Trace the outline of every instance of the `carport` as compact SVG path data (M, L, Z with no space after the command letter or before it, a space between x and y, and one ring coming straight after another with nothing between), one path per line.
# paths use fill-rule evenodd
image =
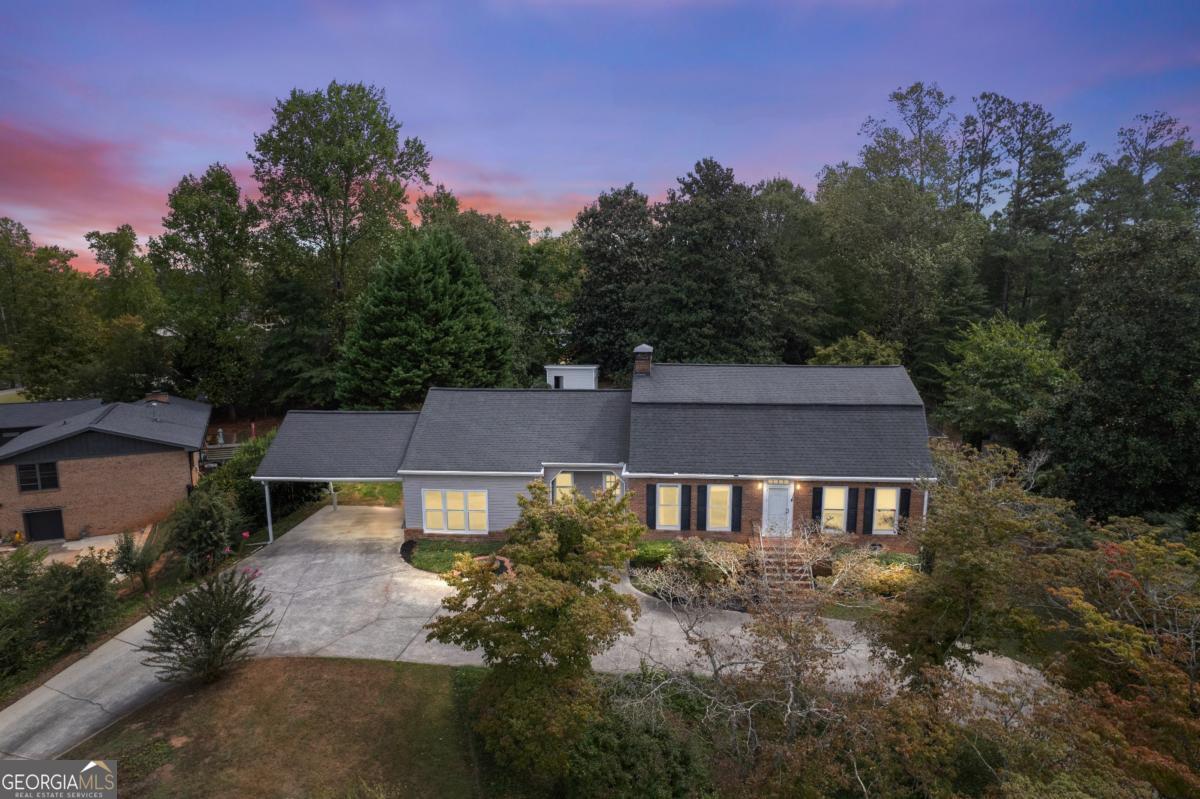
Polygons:
M311 482L328 484L335 511L337 506L334 484L338 482L402 482L398 471L418 416L418 412L366 411L291 411L286 415L252 479L263 484L269 542L273 542L273 517L270 486L274 482Z

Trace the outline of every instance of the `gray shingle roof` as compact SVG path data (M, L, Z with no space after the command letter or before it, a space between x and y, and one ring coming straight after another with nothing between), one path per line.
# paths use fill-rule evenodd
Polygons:
M417 412L351 411L290 411L282 422L274 440L256 471L256 476L270 478L317 478L346 479L395 477L417 420Z
M99 398L87 399L0 404L0 429L11 430L36 428L77 415L85 411L98 409L102 404Z
M432 389L428 393L401 468L408 471L477 471L540 472L542 463L621 463L627 458L630 392L625 390Z
M815 366L681 364L654 364L649 374L633 376L633 402L638 403L703 403L781 405L899 405L922 406L921 399L903 366Z
M635 473L807 476L812 477L913 477L931 474L924 406L904 367L655 364L648 375L634 375L628 470Z
M819 477L913 477L931 475L925 415L922 407L730 405L694 404L633 404L631 422L631 451L627 469L634 473L660 473Z
M85 432L92 431L134 438L192 450L196 450L202 447L211 408L208 404L171 396L167 404L142 401L131 403L113 403L95 408L21 434L0 448L0 460Z

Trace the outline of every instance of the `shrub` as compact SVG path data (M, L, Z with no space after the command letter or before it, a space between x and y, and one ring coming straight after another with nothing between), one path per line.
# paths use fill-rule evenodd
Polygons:
M687 575L701 585L712 585L739 582L749 565L750 551L748 545L711 541L694 537L675 542L675 550L669 561L671 565Z
M704 795L712 790L704 752L694 739L680 735L666 724L632 723L618 715L610 713L590 728L571 754L565 794L573 799L643 799L669 799Z
M676 548L673 541L666 540L642 540L637 543L635 555L631 558L629 564L631 568L656 568L662 566L665 561L674 554Z
M232 666L249 658L252 644L273 625L270 612L263 613L269 597L252 582L257 574L247 569L239 572L232 570L209 576L198 586L174 602L156 607L151 613L153 621L148 643L139 649L151 654L143 663L156 669L161 679L178 682L194 679L213 682Z
M894 563L886 565L878 565L872 564L865 568L862 578L862 587L870 593L885 597L894 597L903 593L915 584L920 578L920 573L912 566L902 563Z
M276 431L270 431L241 445L231 459L203 479L202 487L207 490L215 490L230 497L241 517L241 523L255 527L266 526L264 493L261 485L251 480L275 435ZM281 482L271 484L272 507L274 515L278 518L288 515L302 506L319 498L323 490L322 484L302 482Z
M238 514L224 493L209 488L195 491L175 509L170 521L174 547L184 559L190 574L208 574L231 550L232 537L238 521Z
M151 571L162 552L162 547L155 533L156 527L139 546L129 532L124 533L118 538L113 565L115 572L131 579L135 575L139 578L143 591L149 592L151 585Z
M74 564L52 563L33 579L28 589L28 611L34 615L37 639L54 648L78 646L86 642L107 620L115 606L116 596L112 582L113 574L110 559L90 550L77 558Z

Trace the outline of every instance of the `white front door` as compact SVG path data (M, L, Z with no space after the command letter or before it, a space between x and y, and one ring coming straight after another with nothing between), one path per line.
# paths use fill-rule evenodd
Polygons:
M765 536L783 537L791 535L792 525L792 484L766 484L764 490L764 499L763 522L761 534Z

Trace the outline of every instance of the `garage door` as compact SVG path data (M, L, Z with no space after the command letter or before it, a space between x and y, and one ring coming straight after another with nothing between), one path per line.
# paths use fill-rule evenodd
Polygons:
M64 537L64 527L61 508L51 510L28 511L24 513L25 532L27 540L32 541L56 539Z

